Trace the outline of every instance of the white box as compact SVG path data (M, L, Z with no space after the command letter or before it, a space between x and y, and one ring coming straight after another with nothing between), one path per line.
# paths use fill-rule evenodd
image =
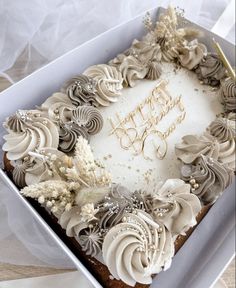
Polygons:
M216 203L195 230L188 240L174 258L172 266L168 271L160 273L155 279L151 287L172 288L208 288L212 286L224 270L229 262L234 257L235 225L235 197L234 188L232 185ZM144 28L142 22L143 14L104 33L78 47L30 75L1 93L0 94L0 124L4 121L6 117L13 113L18 109L29 109L42 102L54 92L59 90L64 81L79 73L83 72L88 66L99 63L105 63L112 58L118 53L123 51L129 47L134 38L141 38L144 33ZM40 225L45 229L45 233L49 233L62 248L75 264L77 268L83 272L94 285L96 287L102 287L97 281L57 236L47 224L19 193L18 189L14 185L1 169L0 172L0 177L5 181L17 198L19 198L25 208L31 211L32 215L38 219ZM202 28L204 30L207 37L203 42L210 48L211 44L211 40L213 36L221 45L231 63L235 63L234 45L212 33ZM156 17L157 12L159 13L161 9L155 9L150 12L152 17ZM2 147L3 141L2 136L4 132L2 126L0 129L0 144ZM2 159L2 150L0 156Z

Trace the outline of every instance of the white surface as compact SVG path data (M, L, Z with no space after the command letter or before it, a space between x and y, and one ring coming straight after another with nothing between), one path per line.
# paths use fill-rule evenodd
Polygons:
M0 123L4 120L6 116L12 113L17 109L31 107L35 104L39 104L53 92L57 90L66 79L82 71L90 65L97 63L103 63L115 55L129 46L134 37L139 37L143 31L141 20L142 16L124 25L118 27L88 42L55 61L51 64L24 79L0 94ZM234 192L231 188L230 193L226 193L219 199L214 207L215 214L209 214L204 219L205 225L200 224L194 233L195 237L191 237L176 256L174 260L171 277L163 276L163 283L168 286L160 286L163 287L177 287L168 284L171 279L175 279L175 283L185 280L185 283L193 281L193 285L185 287L196 288L194 287L208 288L216 279L233 255L233 245L232 226L227 224L232 224L234 209ZM80 263L51 231L48 227L18 193L7 178L2 174L1 176L7 181L11 188L11 192L18 201L4 203L10 209L14 209L19 203L23 203L25 207L35 218L38 222L39 227L45 231L45 235L50 235L69 257L78 268L83 269ZM234 60L233 46L215 35L215 37L222 45L230 59L232 63ZM194 283L195 279L191 277L197 275L204 285L197 287ZM226 206L229 218L225 219L222 213ZM28 221L22 213L21 222ZM34 235L27 235L32 237L29 241L35 242ZM208 226L216 231L210 230L206 233ZM15 225L11 226L12 231L16 230ZM29 221L27 225L36 225ZM49 258L52 255L48 255L48 261L53 261ZM201 267L206 267L208 268L202 271ZM107 50L103 49L105 42ZM40 257L40 253L34 253ZM190 271L193 265L195 269ZM202 253L200 258L197 254ZM84 271L85 275L90 273ZM163 272L158 278L160 280ZM24 238L24 233L20 236ZM178 287L185 288L183 285ZM2 136L3 130L0 131ZM10 103L7 99L11 99ZM178 267L181 268L178 272ZM207 283L208 286L203 286Z
M95 158L99 158L103 162L107 169L111 171L113 182L117 183L121 183L132 191L142 189L151 192L155 187L159 181L164 181L169 178L180 178L180 170L179 163L176 158L174 149L176 143L182 142L181 138L185 135L192 134L201 135L206 129L209 124L214 120L216 115L222 112L222 105L220 104L219 91L212 91L211 87L205 85L201 85L195 74L183 68L176 71L173 64L163 63L161 78L155 81L145 80L139 81L135 87L131 88L123 88L122 94L117 102L108 107L100 108L105 122L102 131L97 135L91 138L91 146L94 152ZM119 122L114 113L119 113L121 120L132 111L149 96L154 88L162 79L167 81L166 89L174 100L181 95L184 108L185 108L186 116L182 123L178 124L175 130L167 139L167 154L165 158L161 160L155 157L155 152L152 141L161 146L162 151L164 145L156 135L145 146L145 154L151 157L153 161L144 159L143 154L134 156L133 149L125 150L121 148L120 143L116 135L109 135L112 130L110 123L107 119L111 118L117 125ZM156 126L158 130L164 133L181 113L178 108L174 107ZM139 115L134 118L137 122L142 123L142 119ZM151 175L146 177L149 170ZM134 127L130 124L125 127ZM108 155L113 155L109 159ZM201 117L198 116L201 112Z

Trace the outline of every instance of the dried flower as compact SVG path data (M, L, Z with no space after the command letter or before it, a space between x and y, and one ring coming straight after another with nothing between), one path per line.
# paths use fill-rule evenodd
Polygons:
M45 204L47 208L50 208L52 212L57 216L64 212L65 209L69 209L73 204L75 199L76 191L77 190L71 189L71 183L68 183L65 181L48 180L50 181L41 182L41 183L31 185L21 190L21 194L27 197L35 198L41 204Z
M96 219L95 214L100 210L94 208L94 204L92 203L88 203L81 207L81 211L80 213L82 221L87 222L89 222L95 219Z

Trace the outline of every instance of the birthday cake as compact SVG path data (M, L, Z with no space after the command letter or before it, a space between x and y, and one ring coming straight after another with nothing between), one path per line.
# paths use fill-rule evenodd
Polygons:
M5 168L24 197L35 199L50 216L54 223L58 222L66 235L78 252L78 257L85 259L86 265L96 276L104 287L146 287L151 284L154 275L169 268L174 255L188 237L192 230L218 198L232 182L235 169L235 149L236 93L234 72L220 56L209 52L206 46L201 42L202 32L188 26L183 17L182 13L169 7L154 25L148 13L144 21L148 33L140 40L134 40L130 48L105 64L100 64L89 67L80 75L75 76L62 85L61 90L55 93L39 106L31 110L20 110L6 119L4 126L7 132L3 147Z

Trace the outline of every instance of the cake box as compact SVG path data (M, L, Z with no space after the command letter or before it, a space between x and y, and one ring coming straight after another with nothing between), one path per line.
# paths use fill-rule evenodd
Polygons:
M151 287L170 287L183 288L212 287L234 256L235 230L235 184L234 182L217 201L194 231L187 241L174 258L171 268L155 277ZM105 63L119 53L127 49L131 44L134 38L140 39L145 33L142 21L145 13L131 20L113 28L65 54L17 83L1 93L0 94L0 146L4 145L2 137L4 133L2 124L7 116L13 113L18 109L27 109L35 106L41 103L55 91L58 91L63 83L74 75L81 73L89 66L99 63ZM59 247L61 247L75 265L89 280L96 287L102 287L99 283L48 225L43 219L25 199L20 195L18 190L1 168L0 176L9 187L14 196L21 202L23 209L27 209L37 221L41 228L53 238ZM207 45L210 51L213 36L219 42L230 62L234 67L235 59L235 46L216 35L200 27L205 33L205 37L202 42ZM150 11L151 16L156 19L157 15L161 12L162 8L157 8ZM1 160L3 155L1 149L0 154Z

